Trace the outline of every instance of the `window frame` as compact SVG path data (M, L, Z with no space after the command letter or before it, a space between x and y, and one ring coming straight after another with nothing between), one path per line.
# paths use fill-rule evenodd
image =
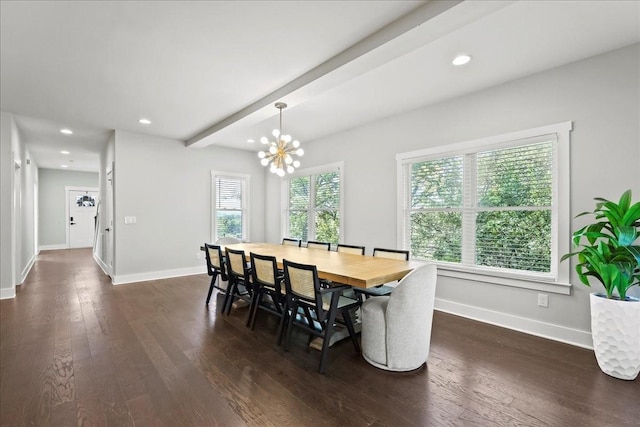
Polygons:
M248 174L211 170L211 229L210 234L212 243L221 238L217 236L217 214L218 210L217 205L217 178L224 178L233 179L241 181L242 185L242 236L241 240L246 241L250 240L250 196L250 180L251 176Z
M408 207L408 195L404 191L410 187L405 179L411 179L403 173L406 165L441 158L521 145L525 145L525 140L531 140L555 133L552 187L551 229L551 273L545 274L499 269L438 261L431 261L439 267L439 275L468 280L569 295L571 291L570 276L570 263L560 263L560 256L570 251L571 220L570 213L570 134L573 122L569 121L504 134L409 152L397 154L397 247L410 247L410 215L411 211Z
M282 179L281 188L281 199L282 203L281 208L282 212L281 231L281 238L288 237L289 223L289 191L290 179L307 176L313 177L320 174L335 172L339 173L340 185L339 197L340 197L338 212L340 220L339 229L338 231L339 235L338 243L344 243L344 162L335 162L335 163L297 170L293 174L288 174ZM308 212L309 218L309 228L307 234L307 240L315 240L315 221L312 221L315 217L316 212L327 210L328 209L315 209L315 199L314 206L309 206ZM310 194L315 195L315 179L310 179Z

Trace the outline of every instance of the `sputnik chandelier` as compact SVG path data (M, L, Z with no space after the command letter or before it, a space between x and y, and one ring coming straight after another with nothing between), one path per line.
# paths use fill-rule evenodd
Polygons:
M296 140L292 141L292 136L282 134L282 110L287 107L287 104L278 101L274 106L280 110L280 125L279 129L274 129L272 133L276 141L271 141L266 137L263 136L260 140L263 145L268 145L268 149L257 153L261 160L261 164L264 166L270 165L270 172L274 173L281 177L288 173L293 173L300 165L299 160L294 160L294 156L302 156L304 152L300 145L299 141Z

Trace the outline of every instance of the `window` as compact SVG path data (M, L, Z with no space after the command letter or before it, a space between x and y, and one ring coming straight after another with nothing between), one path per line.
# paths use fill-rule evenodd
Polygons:
M245 175L212 171L212 198L213 202L212 217L212 241L214 242L220 238L228 236L234 237L243 240L248 240L248 222L249 176Z
M568 136L571 126L571 122L417 152L398 155L401 202L399 208L399 224L400 246L410 248L413 258L436 261L441 269L460 272L448 275L529 288L528 282L567 284L569 279L568 263L559 266L559 256L569 250ZM566 293L562 290L533 286L534 288Z
M304 241L315 240L337 244L342 234L342 163L328 166L298 171L287 180L283 180L284 205L284 237L298 238Z

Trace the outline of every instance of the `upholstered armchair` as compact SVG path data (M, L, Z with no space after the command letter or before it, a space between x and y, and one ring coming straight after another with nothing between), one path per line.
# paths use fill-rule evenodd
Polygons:
M382 369L394 371L407 371L419 368L427 361L429 353L436 285L437 274L436 265L425 265L417 268L402 279L391 295L366 299L362 305L362 324L361 343L363 357L371 364Z

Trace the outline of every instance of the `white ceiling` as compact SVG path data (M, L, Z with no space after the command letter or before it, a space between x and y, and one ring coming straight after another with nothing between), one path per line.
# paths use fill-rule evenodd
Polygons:
M72 159L69 170L98 170L98 153L113 128L180 139L196 146L218 145L258 151L260 144L245 142L249 137L257 140L277 125L276 99L290 104L284 113L284 129L305 144L333 133L635 43L640 42L640 1L491 1L439 2L371 1L153 2L1 2L0 7L0 108L16 114L18 128L40 167L58 168ZM451 58L462 51L473 55L473 62L463 67L452 67ZM136 120L147 116L154 123L143 127ZM75 130L69 137L58 133L63 126ZM69 157L59 154L62 148L73 152Z

